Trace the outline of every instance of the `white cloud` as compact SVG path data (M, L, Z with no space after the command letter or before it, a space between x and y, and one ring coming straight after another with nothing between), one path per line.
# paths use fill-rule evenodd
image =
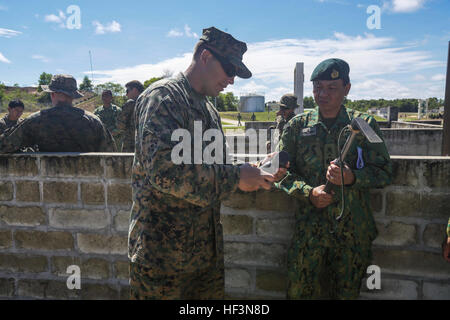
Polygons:
M256 91L265 93L267 101L278 100L284 93L293 92L293 72L297 62L303 62L305 75L305 96L311 95L312 89L309 79L313 70L317 64L326 59L333 57L344 59L349 63L351 68L350 77L352 82L351 99L366 98L385 98L414 97L425 92L424 87L428 83L418 83L413 81L414 76L427 69L446 66L444 61L433 60L430 53L405 46L399 46L393 38L379 37L369 34L361 36L349 36L342 33L335 33L333 37L322 39L284 39L267 41L248 44L248 50L244 57L244 62L252 72L253 76L250 80L236 79L234 85L226 88L237 96L241 93ZM176 73L184 70L189 66L192 56L192 52L188 52L183 55L152 64L145 64L112 70L95 71L97 81L101 83L111 81L123 84L134 79L144 81L152 77L161 75L166 69ZM433 96L443 96L436 88ZM422 86L422 90L418 87L413 85Z
M191 38L199 38L199 35L191 30L191 28L186 24L184 27L184 32L180 31L176 29L172 29L167 33L167 37L181 37L185 36Z
M8 29L0 28L0 37L10 38L16 36L20 34L22 34L22 32Z
M64 28L66 27L66 23L65 23L67 18L65 15L63 11L59 10L59 11L58 15L53 14L45 15L44 20L46 22L52 23L56 23L60 26L58 27Z
M169 31L167 35L169 37L181 37L185 34L182 32L180 32L174 29L173 29Z
M42 62L46 63L50 62L50 58L49 60L47 57L40 55L32 55L32 59L41 61Z
M9 60L0 52L0 62L1 62L9 64L12 62Z
M398 13L407 13L414 12L422 8L424 4L427 0L392 0L389 2L385 2L383 7L388 9L393 12Z
M8 9L6 6L2 5L0 5L0 11L7 11Z
M413 79L417 81L422 81L426 79L425 76L421 75L422 74L418 74L414 76Z
M433 76L432 76L431 80L434 81L444 81L446 78L445 74L437 74Z
M94 21L93 24L96 27L95 34L101 35L107 33L116 33L121 32L121 25L116 21L114 20L108 24L104 25L97 21Z

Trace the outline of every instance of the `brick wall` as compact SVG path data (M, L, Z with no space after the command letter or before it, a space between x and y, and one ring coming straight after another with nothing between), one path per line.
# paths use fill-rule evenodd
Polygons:
M131 194L130 179L132 156L125 154L90 154L86 155L0 155L0 299L128 299L128 266L126 254L129 210L131 206ZM385 189L372 191L372 202L380 234L374 245L374 263L381 267L382 290L376 291L362 290L362 298L373 299L383 298L396 299L450 299L450 265L440 257L440 246L450 211L448 200L450 195L450 158L434 157L394 157L394 184ZM294 225L295 202L280 191L262 191L248 194L236 194L222 204L222 218L225 235L226 291L228 297L283 299L286 282L286 252ZM68 290L66 284L69 275L66 271L69 265L78 265L81 269L81 290Z

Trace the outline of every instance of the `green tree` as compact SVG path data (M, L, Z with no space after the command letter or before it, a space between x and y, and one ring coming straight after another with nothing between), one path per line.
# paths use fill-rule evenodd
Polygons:
M38 83L38 92L41 92L42 90L41 85L49 85L51 81L53 75L49 73L44 72L40 75Z
M315 101L313 97L304 97L304 99L303 103L304 109L314 109L316 106Z
M143 85L144 85L145 90L146 89L152 84L155 82L160 80L164 78L165 77L154 77L150 79L145 81Z
M119 84L111 82L107 82L107 83L97 85L96 87L95 85L94 91L96 94L101 95L104 90L111 90L113 94L113 96L122 96L125 94L125 90L123 86Z
M86 76L83 78L83 82L79 85L79 90L84 91L93 91L94 88L92 83L91 80L89 80L88 76Z

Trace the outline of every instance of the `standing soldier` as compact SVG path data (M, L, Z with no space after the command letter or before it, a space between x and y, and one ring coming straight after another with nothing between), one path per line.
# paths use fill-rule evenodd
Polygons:
M299 201L300 209L296 216L295 232L288 253L288 299L356 299L359 295L361 283L372 258L371 243L378 234L372 214L369 189L383 187L390 183L392 175L392 166L385 144L371 144L359 134L351 147L347 156L347 164L343 167L344 202L341 202L341 169L332 161L338 157L338 138L342 129L352 122L353 117L362 117L381 138L380 128L372 116L348 109L342 105L344 98L350 90L349 66L345 61L338 59L328 59L319 64L312 74L314 98L319 107L313 111L295 117L285 126L279 148L288 152L291 158L289 173L277 186ZM328 194L324 190L327 179L333 184L332 194ZM341 150L345 141L344 137L339 141Z
M135 108L135 102L139 95L144 91L144 87L141 82L136 80L130 82L125 85L126 89L126 94L129 100L124 104L122 108L122 112L118 115L117 122L118 135L122 136L122 152L130 152L134 153L135 147L135 116L134 112Z
M172 161L172 151L179 143L171 138L175 130L182 131L192 144L200 144L203 148L198 152L203 152L207 144L202 139L204 132L214 129L223 135L219 113L208 100L207 96L215 97L229 85L234 83L234 77L251 78L251 73L243 63L242 58L247 49L246 44L215 28L205 29L194 50L193 60L187 70L175 78L158 81L145 90L136 101L136 148L132 174L133 202L130 221L128 251L130 262L131 299L224 299L223 233L220 218L220 202L236 190L255 191L261 188L269 189L275 177L248 164L238 166L223 164L194 164L199 155L189 154L189 160L177 165ZM227 149L224 143L222 163L226 163ZM198 126L201 121L201 132L194 133ZM190 140L199 135L200 141Z
M113 99L113 95L111 90L104 90L102 93L102 99L103 105L99 107L94 110L94 114L100 118L100 119L115 139L117 150L120 150L120 140L121 138L119 134L119 130L117 128L117 118L121 111L121 109L112 103Z
M242 117L239 111L237 118L238 120L238 124L239 128L241 125L241 121Z
M17 100L10 101L9 105L8 106L8 114L4 116L4 117L0 119L0 134L7 130L8 129L15 126L19 123L23 121L23 119L20 119L24 111L24 105L22 101L17 99Z
M282 135L284 126L295 116L294 110L300 106L297 103L297 97L292 94L285 94L280 100L280 106L279 110L276 115L277 115L276 123L277 123L275 128L274 137L270 139L267 144L267 153L271 153L272 145L272 140L275 144L277 146ZM273 128L272 126L269 129L271 133Z
M116 151L113 139L98 117L89 112L83 110L72 106L73 99L83 97L77 90L77 84L75 79L69 75L54 75L49 86L42 86L44 91L51 93L51 97L53 108L42 110L31 115L14 128L9 130L0 136L0 152L12 153L24 148L37 146L40 152L112 152Z

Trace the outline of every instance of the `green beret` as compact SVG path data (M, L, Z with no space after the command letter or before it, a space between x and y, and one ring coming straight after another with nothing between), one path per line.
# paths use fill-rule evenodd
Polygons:
M311 76L311 81L322 80L335 80L342 79L348 82L349 80L349 76L350 68L347 62L343 60L335 58L331 58L333 59L328 59L320 63L314 70Z

